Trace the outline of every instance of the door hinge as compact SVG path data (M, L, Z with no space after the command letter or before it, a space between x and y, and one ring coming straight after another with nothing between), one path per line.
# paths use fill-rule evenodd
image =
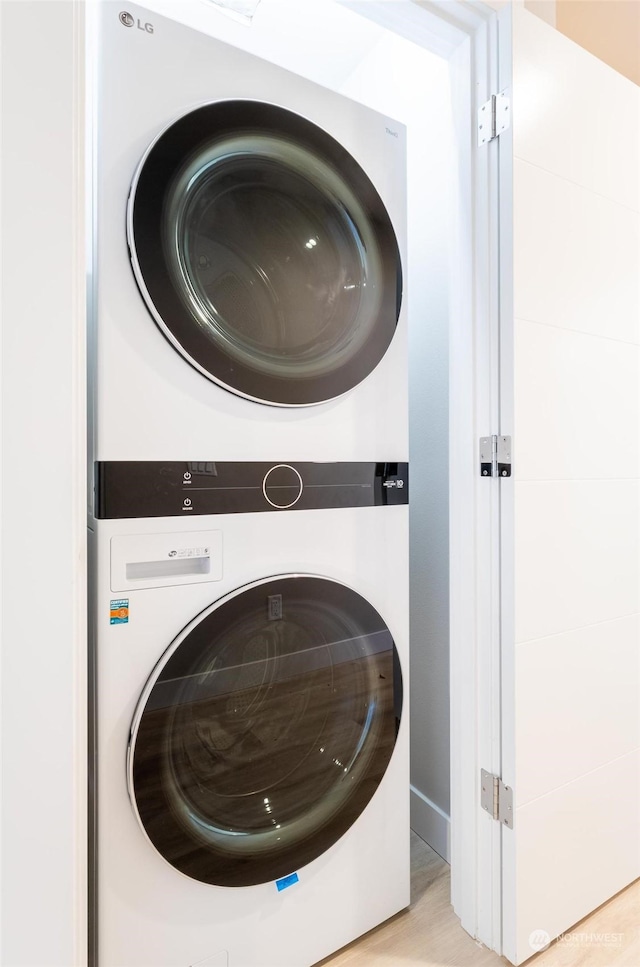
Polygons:
M481 807L493 817L493 819L513 830L513 789L505 785L500 778L482 769L481 774Z
M480 472L482 477L510 477L512 470L511 445L511 436L494 436L480 438Z
M510 100L503 92L493 96L478 109L477 126L477 142L479 146L489 142L498 137L503 132L510 127Z

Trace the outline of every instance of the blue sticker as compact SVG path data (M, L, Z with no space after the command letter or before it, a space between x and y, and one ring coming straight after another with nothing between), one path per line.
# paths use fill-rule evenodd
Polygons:
M299 878L297 873L294 873L275 881L278 892L280 892L298 882Z
M110 601L110 624L125 624L129 622L129 599L117 599Z

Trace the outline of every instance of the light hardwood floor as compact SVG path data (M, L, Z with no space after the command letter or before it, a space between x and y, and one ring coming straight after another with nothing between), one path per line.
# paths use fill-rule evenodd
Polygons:
M461 927L450 904L450 883L449 866L412 832L412 906L323 962L317 967L504 967L508 962L469 937ZM527 961L531 967L640 967L640 881L637 881L572 929L571 933ZM597 939L596 934L622 934L621 940L614 945L606 945Z

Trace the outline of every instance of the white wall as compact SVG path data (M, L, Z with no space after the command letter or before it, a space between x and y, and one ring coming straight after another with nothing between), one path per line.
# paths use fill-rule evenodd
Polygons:
M449 310L448 268L450 255L449 236L453 187L450 182L451 120L446 73L440 79L440 95L422 112L429 125L417 124L411 129L408 181L409 193L409 240L410 320L409 324L410 456L410 522L412 755L411 760L411 825L443 858L450 859L449 829L450 799L449 658Z
M71 2L10 2L0 4L2 95L2 783L1 868L2 880L0 961L7 967L67 967L82 963L85 923L84 837L86 805L85 754L85 567L84 334L80 130L73 107L83 88L73 37L81 27L82 7Z

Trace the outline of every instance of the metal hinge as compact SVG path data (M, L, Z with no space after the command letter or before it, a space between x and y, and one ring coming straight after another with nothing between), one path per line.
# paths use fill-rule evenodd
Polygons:
M512 469L511 444L511 436L494 436L480 438L480 472L482 477L510 477Z
M481 805L493 818L513 830L513 790L504 784L500 778L482 769L481 774Z
M510 100L504 93L495 94L479 108L477 122L477 142L479 146L489 142L497 137L510 126Z

